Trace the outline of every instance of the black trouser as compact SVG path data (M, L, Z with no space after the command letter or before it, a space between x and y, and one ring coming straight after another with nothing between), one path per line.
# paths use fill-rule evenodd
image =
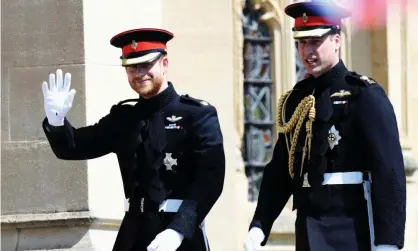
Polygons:
M173 218L174 213L156 213L152 212L140 213L136 213L128 212L125 216L119 231L113 250L116 251L146 251L148 246L160 232L164 231ZM176 251L206 251L205 238L201 229L197 227L191 240L187 239L184 239L181 245Z
M330 215L321 215L313 214L305 215L299 212L298 213L295 226L296 228L296 251L370 251L370 234L368 224L367 214L358 214L340 215L336 214Z

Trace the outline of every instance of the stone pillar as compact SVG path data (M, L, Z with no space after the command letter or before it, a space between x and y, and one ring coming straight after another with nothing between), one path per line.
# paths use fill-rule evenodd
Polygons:
M371 40L370 43L371 74L371 75L383 88L387 93L388 87L388 59L387 50L388 52L387 45L387 32L386 27L379 27L370 31Z
M377 72L372 72L372 63L375 60L371 57L372 53L374 54L378 54L373 51L371 43L372 41L371 32L364 30L355 29L357 28L352 25L351 36L350 43L346 45L351 47L350 51L351 55L351 66L349 69L358 73L359 74L369 76L374 78L378 78L373 74ZM379 81L385 77L380 77L378 81ZM385 43L383 40L381 43ZM349 67L348 65L345 66Z
M73 73L73 87L78 90L78 99L83 100L85 96L84 82L85 74L84 68L83 11L81 0L69 1L20 1L4 0L2 4L2 70L1 93L2 105L1 136L2 159L1 157L2 199L1 207L2 239L1 246L3 250L18 250L51 247L58 244L73 246L81 241L87 230L80 225L69 229L68 238L59 242L46 236L57 236L65 228L67 223L82 222L89 218L88 213L87 173L86 162L71 162L59 161L52 153L43 133L41 123L44 118L43 99L41 88L42 81L48 81L48 75L58 67ZM85 124L85 102L77 102L68 118L76 125ZM58 224L54 231L48 231L44 225ZM35 239L43 235L45 239ZM64 219L69 219L64 223L60 221Z

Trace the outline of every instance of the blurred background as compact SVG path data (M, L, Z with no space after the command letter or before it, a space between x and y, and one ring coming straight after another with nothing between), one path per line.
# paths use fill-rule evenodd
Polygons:
M293 20L284 14L283 8L294 1L286 0L128 0L109 1L88 0L1 0L1 249L5 251L26 250L111 250L124 212L124 198L120 174L115 154L88 161L60 161L52 153L41 127L44 113L41 83L59 68L72 73L72 87L77 90L73 107L69 113L69 118L76 127L93 124L108 113L111 106L121 100L137 97L128 84L124 69L120 65L120 50L111 46L109 41L112 36L124 30L142 27L164 28L174 33L175 37L168 45L169 79L180 94L187 94L205 100L217 107L224 137L227 162L227 171L224 192L208 217L207 228L212 251L230 251L241 250L255 206L264 165L270 160L276 137L275 127L277 102L280 95L292 88L305 74L296 52L291 30ZM417 251L418 242L418 177L416 173L418 154L418 6L416 0L342 0L337 2L352 10L353 17L345 20L343 24L341 57L349 69L374 78L383 86L393 104L397 117L407 172L408 188L406 245L404 250ZM294 250L294 214L290 202L276 221L267 246L259 250Z

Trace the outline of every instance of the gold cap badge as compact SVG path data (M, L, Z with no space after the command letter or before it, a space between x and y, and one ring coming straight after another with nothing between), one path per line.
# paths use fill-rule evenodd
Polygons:
M303 15L302 19L305 24L308 20L308 17L306 13L303 13Z
M138 44L137 44L135 40L132 40L131 47L132 49L136 50Z

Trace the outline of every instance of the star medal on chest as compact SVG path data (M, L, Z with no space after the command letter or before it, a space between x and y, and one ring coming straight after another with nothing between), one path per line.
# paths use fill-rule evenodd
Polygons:
M334 124L330 129L328 135L328 141L331 151L337 144L338 146L339 141L342 137L340 136L339 131L335 128Z
M172 167L173 165L177 165L177 159L173 159L172 157L172 153L166 153L166 155L164 159L164 165L166 166L166 170L169 171L174 171Z

